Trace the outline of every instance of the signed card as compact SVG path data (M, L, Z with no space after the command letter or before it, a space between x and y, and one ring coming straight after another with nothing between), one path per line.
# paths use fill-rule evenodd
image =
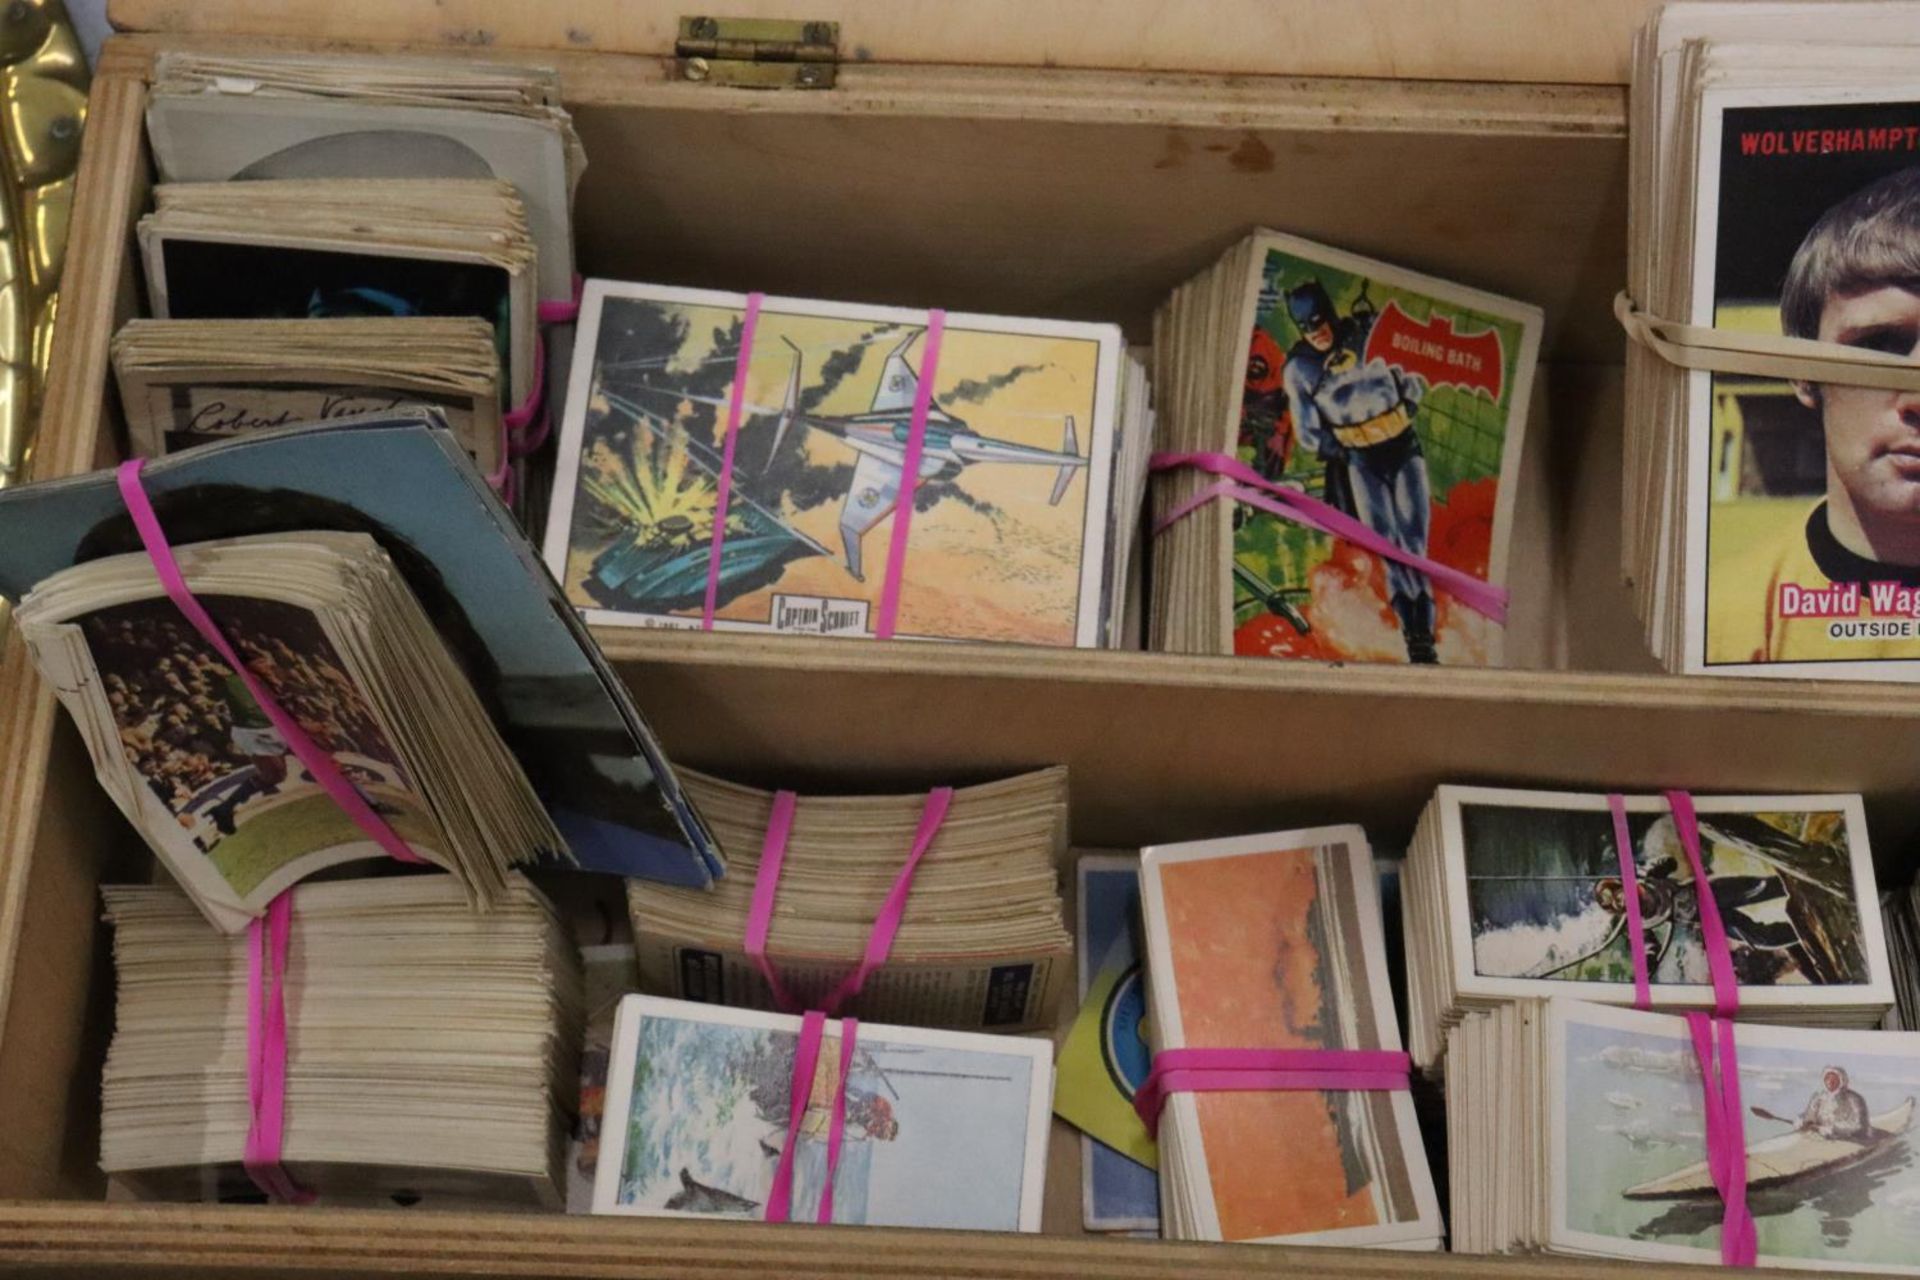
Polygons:
M1920 1094L1920 1034L1835 1031L1739 1024L1736 1033L1750 1207L1755 1219L1759 1265L1920 1274L1920 1169L1912 1148L1914 1110ZM1678 1017L1555 999L1548 1006L1548 1204L1551 1248L1661 1262L1719 1263L1722 1206L1707 1168L1699 1068L1686 1023Z
M498 393L467 394L325 381L273 381L258 375L235 379L210 370L206 374L140 375L120 379L130 432L140 456L159 456L257 430L342 418L387 414L407 406L425 405L437 409L455 436L465 445L483 474L492 474L499 464Z
M899 638L992 640L1057 646L1092 645L1102 637L1122 345L1114 326L954 314L949 316L938 358L899 591ZM925 311L769 297L760 312L747 371L716 585L716 629L872 636L902 491L901 470L922 369L927 367ZM586 288L546 546L548 565L589 621L605 625L698 626L707 590L728 410L747 302L743 295L594 280Z
M1008 1231L1039 1230L1052 1083L1051 1045L1045 1040L862 1024L847 1087L843 1145L832 1189L834 1223ZM615 1031L594 1200L596 1213L760 1219L789 1128L798 1017L634 995L622 1000ZM824 1177L827 1129L840 1054L839 1021L829 1020L807 1111L795 1138L793 1220L813 1221Z
M1269 479L1299 489L1355 518L1394 545L1498 585L1505 585L1517 470L1542 322L1540 309L1277 233L1258 233L1241 331L1250 335L1243 393L1238 399L1237 457ZM1242 508L1233 532L1233 651L1241 655L1497 666L1502 658L1502 627L1432 586L1424 572L1385 559L1353 543L1262 511Z

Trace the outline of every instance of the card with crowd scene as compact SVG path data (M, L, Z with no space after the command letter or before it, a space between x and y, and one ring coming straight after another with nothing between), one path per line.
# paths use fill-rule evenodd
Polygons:
M833 1184L834 1223L1011 1231L1039 1230L1053 1077L1051 1043L1043 1040L860 1023L846 1093L843 1145ZM761 1219L790 1125L794 1063L801 1018L634 994L620 1004L613 1040L594 1197L595 1213ZM828 1022L805 1115L795 1139L792 1217L812 1222L824 1187L827 1134L840 1058L840 1022Z
M545 549L549 566L589 621L606 625L699 626L710 576L715 580L716 629L871 636L897 524L906 451L922 370L932 369L923 449L899 580L898 637L985 640L1064 646L1097 644L1116 595L1110 506L1125 357L1118 328L1104 325L949 314L936 358L928 352L926 311L769 297L759 311L745 375L724 534L715 560L713 528L747 299L744 295L594 280L585 289L573 375Z

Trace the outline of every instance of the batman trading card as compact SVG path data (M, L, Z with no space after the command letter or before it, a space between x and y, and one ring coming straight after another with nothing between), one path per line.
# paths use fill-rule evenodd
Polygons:
M1102 637L1123 348L1116 326L950 314L932 344L929 312L768 296L748 328L746 295L592 280L586 287L546 545L547 564L591 623L700 627L711 588L715 629L873 636L887 580L897 581L897 637L1090 647ZM902 484L919 416L917 485ZM714 523L724 479L727 504L718 540ZM737 400L739 425L729 448L726 423ZM736 395L735 365L746 372Z

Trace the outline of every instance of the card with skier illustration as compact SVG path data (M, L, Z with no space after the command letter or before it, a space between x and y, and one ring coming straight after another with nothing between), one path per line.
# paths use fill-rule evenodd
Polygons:
M793 1143L792 1220L814 1222L827 1173L826 1154L841 1057L841 1021L828 1020L805 1112L796 1131L791 1124L794 1060L802 1020L798 1017L631 994L620 1005L613 1041L594 1197L595 1213L761 1219L789 1134ZM840 1156L832 1181L833 1223L1008 1231L1039 1230L1053 1077L1050 1041L860 1023L847 1079Z
M1119 427L1146 407L1128 394L1121 334L1115 326L951 314L930 349L929 312L771 297L757 311L741 389L732 385L747 335L745 295L593 280L586 287L569 401L545 552L570 601L601 625L700 626L711 581L716 629L850 636L874 635L884 582L898 576L897 637L1087 646L1101 642L1132 524L1112 512ZM917 402L925 417L910 508L901 507ZM741 418L728 470L726 424L736 397ZM714 537L722 476L729 482L724 528Z

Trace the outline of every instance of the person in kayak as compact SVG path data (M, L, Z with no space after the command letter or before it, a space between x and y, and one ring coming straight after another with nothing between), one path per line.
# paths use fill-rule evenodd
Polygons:
M1798 1130L1823 1137L1859 1142L1870 1141L1875 1134L1864 1097L1850 1088L1848 1073L1840 1066L1827 1066L1822 1072L1822 1088L1811 1096L1797 1126Z

